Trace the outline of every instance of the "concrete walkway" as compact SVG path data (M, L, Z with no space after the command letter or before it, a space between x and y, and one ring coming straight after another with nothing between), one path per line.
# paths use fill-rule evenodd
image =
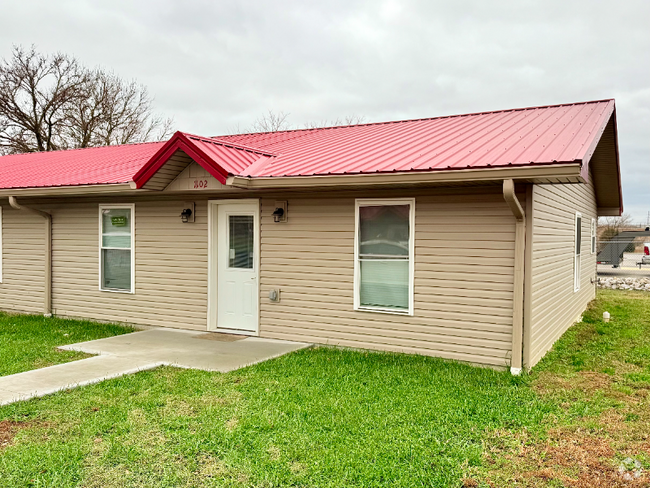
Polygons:
M309 346L309 344L241 336L170 329L153 329L102 339L64 346L59 349L78 351L98 355L94 357L7 376L0 377L0 406L76 387L100 382L109 379L165 365L210 371L227 372L283 355Z

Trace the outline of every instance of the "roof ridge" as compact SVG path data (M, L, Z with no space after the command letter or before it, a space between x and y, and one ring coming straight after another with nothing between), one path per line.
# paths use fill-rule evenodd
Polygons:
M614 102L614 98L577 102L524 107L477 112L430 117L365 123L311 128L280 130L281 131L258 132L254 132L214 136L214 139L219 139L225 137L250 136L276 134L299 133L305 134L316 131L346 128L353 127L363 127L403 123L425 121L474 116L501 113L513 112L570 106L594 104L606 102ZM284 138L283 142L289 140Z
M183 132L185 133L182 134L189 138L193 138L205 142L221 145L235 149L238 149L263 155L268 156L278 156L278 154L255 147L242 144L225 141L215 137L209 137L192 134Z

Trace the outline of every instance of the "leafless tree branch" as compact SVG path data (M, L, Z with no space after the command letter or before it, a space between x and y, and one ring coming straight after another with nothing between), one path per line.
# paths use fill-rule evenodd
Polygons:
M15 46L10 60L3 60L0 64L0 152L4 154L142 142L167 138L171 133L172 120L163 118L152 113L152 100L145 87L134 82L125 82L114 74L101 70L90 70L80 65L74 58L60 53L48 56L36 52L34 46L28 50Z
M254 121L250 132L275 132L285 130L289 130L291 127L288 121L288 117L290 114L282 111L277 114L270 109L266 114L264 114Z
M320 122L308 122L303 126L308 129L328 127L343 126L363 124L367 122L366 116L355 115L351 115L340 118L338 118L328 121L329 120L324 120Z

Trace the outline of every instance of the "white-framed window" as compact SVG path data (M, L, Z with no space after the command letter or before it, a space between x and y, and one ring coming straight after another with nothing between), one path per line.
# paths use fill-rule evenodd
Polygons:
M99 286L100 290L105 291L128 293L135 293L134 247L135 221L134 215L135 204L127 204L113 205L99 205L99 224L100 228L99 235L100 281Z
M580 212L576 212L575 217L574 244L574 291L578 291L580 288L581 254L582 223L582 217Z
M597 219L592 217L591 222L591 242L590 240L591 248L591 254L595 254L596 253L597 245Z
M358 310L413 315L414 236L415 199L357 199L355 211L354 309Z

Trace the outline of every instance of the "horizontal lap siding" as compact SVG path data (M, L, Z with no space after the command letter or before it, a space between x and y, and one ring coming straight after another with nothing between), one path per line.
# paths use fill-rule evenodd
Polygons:
M182 223L180 217L183 201L135 202L135 294L114 293L99 290L99 215L98 204L59 205L53 211L53 307L56 314L60 315L155 326L168 326L190 329L205 330L207 322L207 205L205 200L196 202L195 223Z
M590 280L596 276L596 255L591 253L590 245L591 227L591 219L596 217L596 206L593 184L558 184L534 185L532 195L533 214L532 273L531 329L530 334L531 345L529 366L536 364L568 328L577 321L587 305L595 296L595 287ZM579 292L574 292L574 269L573 265L574 247L574 221L576 212L582 213L581 284Z
M44 313L45 243L46 230L44 218L25 211L16 210L6 205L2 205L2 283L0 283L0 310L27 313Z
M511 349L514 235L514 220L500 193L480 194L469 192L465 194L416 195L414 305L414 317L407 316L353 311L353 292L355 212L355 197L332 197L317 195L310 197L288 198L288 223L274 223L272 219L275 198L262 198L261 295L261 335L265 337L385 350L411 352L499 366L508 364ZM281 288L281 299L278 304L268 301L269 290Z

